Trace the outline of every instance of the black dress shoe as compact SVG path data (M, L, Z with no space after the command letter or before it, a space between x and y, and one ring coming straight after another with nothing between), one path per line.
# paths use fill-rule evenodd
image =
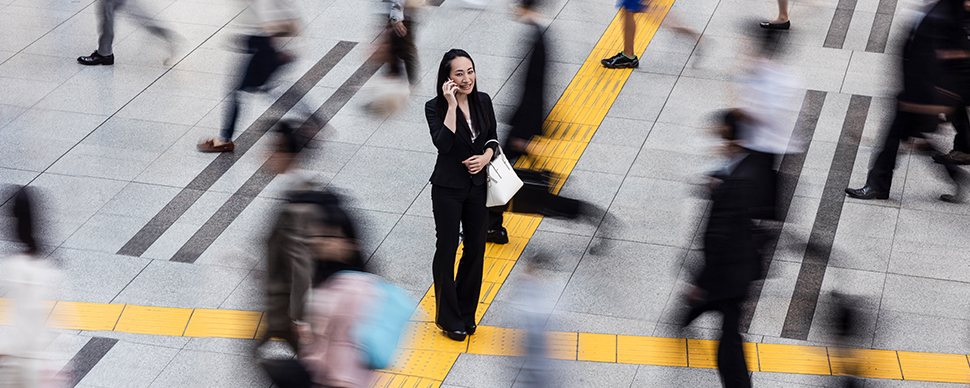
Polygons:
M457 341L464 341L467 335L468 334L464 331L445 331L446 336L451 339Z
M786 30L790 29L790 24L791 26L790 20L783 23L760 22L760 27L762 28L780 30Z
M868 185L858 189L846 188L845 191L850 197L860 199L889 199L889 192L880 192L873 189Z
M488 230L486 237L486 242L489 242L497 244L507 244L509 241L508 235L506 229L503 228L498 230Z
M470 326L466 326L465 329L467 330L465 330L468 335L474 335L477 329L477 325L472 325Z
M96 51L89 56L84 56L77 58L78 62L83 65L113 65L114 61L114 55L102 56Z

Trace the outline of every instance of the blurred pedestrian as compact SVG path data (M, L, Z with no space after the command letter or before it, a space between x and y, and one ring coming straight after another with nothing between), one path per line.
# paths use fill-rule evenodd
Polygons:
M720 129L724 142L723 151L728 160L727 165L712 176L711 195L712 204L704 236L704 265L685 295L691 309L682 325L686 326L706 311L718 311L722 316L721 338L718 346L717 361L719 372L724 388L750 387L751 383L744 355L741 335L739 331L741 308L750 284L761 275L761 262L758 252L759 248L753 236L754 224L751 210L758 206L753 201L757 196L754 190L762 172L757 160L750 157L750 153L738 144L737 111L725 113Z
M24 253L5 258L0 265L0 290L8 300L6 312L11 325L0 339L0 386L15 388L19 387L30 388L44 386L55 386L57 371L51 368L52 357L45 350L56 335L46 325L50 310L46 301L57 300L57 290L61 278L60 271L47 260L40 251L38 238L34 235L39 205L32 187L19 187L13 201L13 217L15 221L17 238L25 247Z
M759 24L761 28L780 30L789 30L791 25L788 14L789 7L788 0L777 0L778 8L778 17L772 21L762 22Z
M620 9L623 20L623 39L624 43L623 50L614 56L601 60L602 65L607 68L639 68L639 60L635 50L636 24L635 16L638 13L648 12L652 6L651 0L618 0L617 5ZM695 41L699 41L701 34L685 26L671 14L669 12L664 18L673 31L677 33L685 36Z
M85 65L114 65L113 47L115 18L116 11L123 8L127 9L129 14L138 19L150 33L164 40L167 48L167 56L165 61L166 65L174 58L176 34L172 31L159 25L154 19L146 15L138 5L136 0L98 0L99 40L98 49L90 55L77 58L78 63Z
M284 65L292 62L295 58L293 52L281 50L281 39L296 36L301 28L299 13L290 0L252 0L245 17L249 32L246 38L247 53L251 54L239 85L230 95L222 130L219 137L203 141L196 146L200 152L232 152L235 146L232 141L239 110L239 101L242 92L253 92L261 90L273 74Z
M262 360L261 364L276 385L282 387L364 387L370 382L372 370L365 362L364 351L354 332L376 301L377 289L371 277L353 276L356 272L366 272L359 248L355 226L349 214L344 211L335 195L321 191L305 191L294 193L304 208L306 233L303 243L318 270L313 280L312 297L307 300L307 324L296 326L300 347L297 359Z
M779 177L776 168L782 156L786 154L803 152L804 148L803 141L795 136L789 119L797 113L797 103L796 92L800 87L797 75L787 67L777 62L774 58L779 52L780 40L783 35L774 30L765 30L760 33L759 44L736 79L733 91L736 107L730 119L735 121L728 124L737 127L737 144L745 149L749 163L753 163L760 168L759 179L756 192L760 195L756 202L759 208L755 210L754 218L773 220L782 217L776 211L776 203Z
M966 69L970 59L970 45L967 32L963 27L963 23L969 20L967 9L970 9L970 1L958 0L941 0L933 6L914 27L904 46L902 58L903 89L897 97L896 114L884 140L883 146L872 163L865 186L858 189L846 188L845 192L852 198L865 199L888 199L899 146L900 142L913 138L923 138L925 133L936 131L940 114L953 114L955 109L964 109L967 104L965 97L970 98ZM940 195L940 200L959 203L964 201L970 177L950 159L938 158L956 187L956 193Z
M483 271L487 216L486 205L486 165L491 161L496 145L487 141L496 139L496 121L491 99L487 94L477 91L476 69L470 55L462 49L452 49L445 53L440 64L437 79L437 96L426 103L425 110L433 142L437 150L437 159L430 181L432 185L432 204L436 233L436 247L432 267L436 300L436 324L453 340L462 341L476 330L476 313L479 301ZM464 232L463 251L456 278L454 262L459 240L459 228Z
M405 106L412 87L419 81L420 71L415 40L416 17L420 9L424 4L424 0L382 0L390 5L388 21L380 38L382 42L372 60L382 65L386 64L388 68L388 75L373 81L373 95L365 106L369 111L378 115L384 115L395 113Z
M833 369L838 368L843 376L841 386L845 388L858 388L864 385L862 378L863 366L866 361L859 355L857 350L852 348L855 344L859 343L863 328L860 321L859 300L854 297L837 292L831 294L834 309L833 324L833 338L839 343L837 347L831 348L833 359Z
M306 326L305 304L314 273L313 254L307 242L312 234L308 227L310 219L315 216L316 203L304 199L306 192L313 192L315 186L299 167L299 151L303 146L293 125L282 121L276 128L278 135L276 149L269 159L280 175L277 179L283 180L288 200L277 217L269 237L267 247L266 277L264 281L266 332L256 345L256 352L272 337L284 339L295 352L299 350L298 328Z
M306 348L300 352L300 358L305 363L315 386L328 387L369 387L373 371L366 362L367 358L355 330L364 323L369 309L379 303L380 294L374 277L354 275L365 271L354 226L350 218L335 202L329 206L317 208L322 211L320 222L311 223L312 236L309 240L317 262L337 264L344 269L329 276L314 289L310 307L310 322L309 331L304 331L300 337Z
M391 4L386 32L390 54L388 61L391 76L406 76L409 84L413 87L419 79L418 57L415 43L415 28L417 24L415 20L424 0L382 0Z
M540 0L521 0L513 10L517 20L530 26L529 39L531 48L521 97L517 108L510 121L511 129L502 150L513 165L520 155L527 154L529 145L533 138L541 135L545 111L544 93L546 80L546 54L547 44L542 23L542 15L538 13ZM503 212L507 211L508 205L488 207L488 226L486 238L487 242L505 244L509 242L508 232L503 225Z
M525 330L525 360L520 373L516 379L516 386L531 388L542 388L552 386L550 380L550 365L547 357L548 347L544 327L554 307L555 298L551 298L545 291L544 283L539 273L542 266L548 263L549 259L546 254L539 254L526 258L523 274L519 280L516 295L517 309Z

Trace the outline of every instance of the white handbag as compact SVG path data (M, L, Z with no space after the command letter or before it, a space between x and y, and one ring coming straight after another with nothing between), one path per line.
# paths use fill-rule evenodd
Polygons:
M508 203L516 193L523 185L522 181L517 175L507 159L499 144L498 149L498 153L487 166L487 196L486 207L502 206ZM485 143L486 145L491 142L499 143L493 139Z

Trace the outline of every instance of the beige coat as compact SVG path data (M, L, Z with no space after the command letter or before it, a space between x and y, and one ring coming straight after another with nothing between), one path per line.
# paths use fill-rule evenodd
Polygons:
M308 227L316 213L316 205L305 203L286 203L277 219L268 241L267 261L266 266L267 276L264 283L267 307L267 329L289 330L291 320L305 320L304 309L313 274L313 255L307 243ZM308 189L312 187L305 182L300 182L293 185L293 189Z

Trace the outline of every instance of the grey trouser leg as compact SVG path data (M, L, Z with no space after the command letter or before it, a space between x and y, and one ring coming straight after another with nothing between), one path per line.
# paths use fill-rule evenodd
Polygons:
M97 51L99 55L108 56L113 54L112 47L114 36L115 11L123 5L125 0L98 0L101 4L101 13L98 14L100 23L100 27L99 46Z
M127 7L127 13L131 16L138 19L141 24L152 34L157 36L167 41L171 39L169 31L157 24L152 17L148 16L141 7L138 6L137 2L128 3L128 0L99 0L102 4L102 11L99 15L100 19L100 32L98 53L103 56L113 55L112 46L114 35L115 12L123 6Z

